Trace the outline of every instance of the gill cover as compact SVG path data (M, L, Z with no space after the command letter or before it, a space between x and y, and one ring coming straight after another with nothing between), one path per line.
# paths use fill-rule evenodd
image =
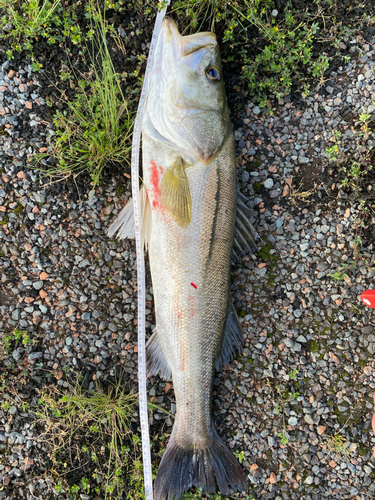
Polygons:
M228 112L222 73L221 61L215 34L206 32L185 36L181 36L173 19L165 18L157 44L154 59L154 66L150 76L149 93L144 120L144 124L155 138L178 152L187 164L192 164L200 159L206 162L220 149L228 133Z

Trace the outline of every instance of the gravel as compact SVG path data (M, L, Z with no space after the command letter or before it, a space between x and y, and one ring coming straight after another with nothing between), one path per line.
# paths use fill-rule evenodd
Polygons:
M328 196L325 188L331 167L325 151L335 129L342 131L342 145L346 155L355 155L358 146L350 128L361 112L375 113L375 51L361 38L351 45L363 55L331 75L328 83L297 105L290 97L275 102L273 115L265 114L250 101L243 110L242 125L235 132L238 156L238 179L252 212L253 222L264 243L260 254L246 256L233 272L232 292L245 336L243 352L214 381L214 413L218 430L232 449L245 452L243 464L255 498L272 499L374 498L375 494L371 456L375 441L371 431L375 377L373 355L375 351L374 316L359 300L360 293L373 285L375 273L369 263L373 254L373 243L368 240L361 253L362 260L348 270L346 279L334 280L331 275L353 256L360 205L345 198ZM0 70L0 127L6 131L0 138L0 312L0 330L3 336L17 329L25 330L33 342L14 345L8 355L3 355L3 366L29 370L31 387L20 388L10 404L0 409L0 479L4 487L0 498L11 498L16 489L20 498L46 497L53 489L52 477L39 478L37 472L41 454L47 452L35 429L35 417L21 406L24 398L35 408L39 399L32 386L46 383L44 374L49 373L60 388L68 385L62 374L67 368L89 373L89 385L112 374L121 365L134 385L137 379L136 300L137 285L134 243L109 240L104 232L131 196L129 182L120 196L114 182L96 190L92 199L73 202L64 194L52 195L26 163L27 157L48 147L47 137L54 132L52 124L41 119L43 103L37 77L29 67L13 68L6 62ZM157 398L157 404L175 414L173 391L157 378L149 381L150 396ZM291 194L297 180L312 185L314 199L293 205ZM151 435L161 428L169 433L173 419L156 410L151 421ZM152 288L148 279L146 325L149 335L154 327ZM347 439L346 453L333 447L335 434Z

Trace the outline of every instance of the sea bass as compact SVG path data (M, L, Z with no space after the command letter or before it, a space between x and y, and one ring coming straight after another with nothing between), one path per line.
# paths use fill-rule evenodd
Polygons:
M228 109L216 36L211 31L182 37L173 19L165 18L157 44L142 125L143 156L142 219L142 237L148 248L155 304L156 328L147 345L148 376L158 374L165 380L173 380L177 410L171 437L160 464L155 484L155 500L180 499L183 492L195 485L207 493L215 493L217 486L222 495L230 495L230 490L241 491L246 485L246 477L234 456L220 438L214 426L212 415L212 389L215 370L229 361L242 339L230 299L230 271L237 211L240 229L237 244L237 254L246 247L251 237L244 204L237 210L236 164L233 134ZM128 203L108 232L110 236L119 231L118 238L133 237L132 204Z

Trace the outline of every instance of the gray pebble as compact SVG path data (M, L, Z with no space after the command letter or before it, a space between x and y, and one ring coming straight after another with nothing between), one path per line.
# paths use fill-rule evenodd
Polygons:
M39 280L41 281L37 281L33 283L33 287L37 290L39 290L43 288L43 283L44 285L43 281Z

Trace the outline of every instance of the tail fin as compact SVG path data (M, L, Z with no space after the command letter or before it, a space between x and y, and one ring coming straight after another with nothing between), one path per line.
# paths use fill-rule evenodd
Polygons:
M204 493L211 494L216 493L216 483L222 495L230 495L230 487L234 492L241 491L248 486L245 474L232 453L223 442L214 428L210 445L206 448L196 449L183 447L172 435L160 464L155 482L155 500L179 500L184 492L194 486L201 488Z

